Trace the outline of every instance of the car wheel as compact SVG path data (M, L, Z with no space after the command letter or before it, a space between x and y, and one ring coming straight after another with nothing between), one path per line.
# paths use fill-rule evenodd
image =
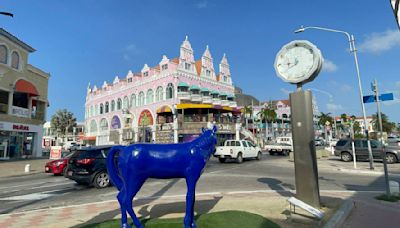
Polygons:
M271 156L274 155L274 154L275 153L270 151L269 153Z
M67 166L65 166L62 171L61 175L66 176L67 172Z
M352 155L350 153L346 152L342 152L341 155L341 160L346 161L344 162L348 162L352 161Z
M387 153L385 156L386 161L388 164L392 164L397 162L397 158L394 154L390 153Z
M243 162L243 158L242 153L238 153L236 160L237 163L242 163Z
M261 160L262 156L262 153L260 152L258 152L256 159L257 160Z
M104 188L109 186L110 182L108 173L104 171L97 173L94 179L93 183L96 188Z
M219 162L222 163L224 163L226 160L226 158L219 158Z

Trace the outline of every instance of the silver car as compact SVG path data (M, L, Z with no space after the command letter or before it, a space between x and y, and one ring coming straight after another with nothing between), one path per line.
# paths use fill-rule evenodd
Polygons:
M386 146L382 148L382 145L379 141L375 140L370 140L372 150L372 154L374 159L382 159L382 149L384 149L385 156L387 163L397 163L400 159L400 147L396 146ZM337 143L335 149L335 155L340 156L342 161L348 162L353 160L351 141L350 137L345 139L340 139ZM356 160L369 160L369 157L367 139L354 139Z

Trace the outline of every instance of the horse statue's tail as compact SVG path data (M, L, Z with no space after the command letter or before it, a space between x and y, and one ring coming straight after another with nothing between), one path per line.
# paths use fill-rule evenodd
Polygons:
M117 188L120 191L123 185L123 184L122 180L118 174L118 167L115 166L115 153L119 151L123 151L124 146L113 146L110 150L107 156L107 168L109 176L109 177L112 182Z

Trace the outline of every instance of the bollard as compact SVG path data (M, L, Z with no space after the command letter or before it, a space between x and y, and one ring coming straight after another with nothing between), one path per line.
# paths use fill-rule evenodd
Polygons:
M25 167L25 173L29 173L30 171L30 164L26 164Z
M395 181L389 181L389 186L391 194L399 194L400 190L399 183Z

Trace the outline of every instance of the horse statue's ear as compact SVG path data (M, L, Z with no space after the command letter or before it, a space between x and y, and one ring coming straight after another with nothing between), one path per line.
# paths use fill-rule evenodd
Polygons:
M202 129L202 133L204 133L206 131L205 128L202 127L201 131Z
M212 131L213 129L213 133L216 133L217 131L217 127L218 126L214 125Z

